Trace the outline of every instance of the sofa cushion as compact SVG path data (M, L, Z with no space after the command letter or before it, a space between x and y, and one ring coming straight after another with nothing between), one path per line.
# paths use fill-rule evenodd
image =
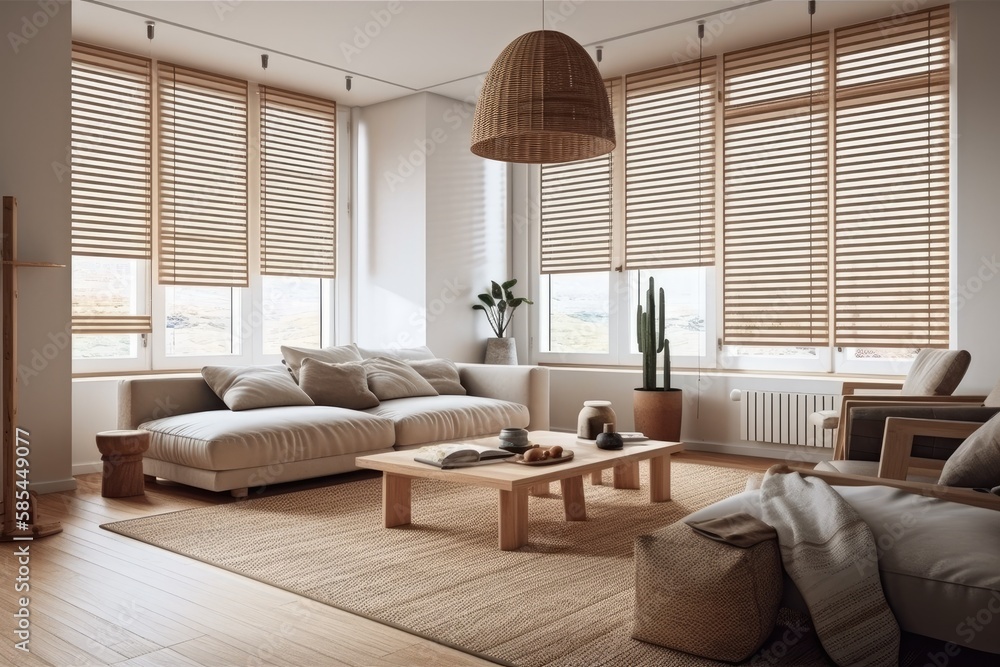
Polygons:
M392 422L361 412L326 406L290 406L239 412L220 410L183 414L145 422L139 427L152 433L146 457L206 470L226 470L256 467L388 448L392 446L395 436Z
M378 357L384 357L406 361L431 359L435 358L434 353L426 346L419 346L407 348L368 348L356 347L363 359L368 359Z
M400 360L383 357L375 357L363 360L362 364L366 370L368 387L381 401L412 397L429 396L436 396L437 392L431 384L405 362Z
M299 370L299 387L318 405L361 410L379 405L379 399L368 388L366 368L360 363L350 363L334 364L307 357L303 360Z
M525 428L529 422L528 408L520 404L488 398L471 396L436 396L397 399L383 402L380 406L366 410L368 414L376 415L390 420L395 424L396 448L427 443L500 434L500 430L507 427Z
M953 486L991 489L1000 483L1000 413L981 426L966 439L945 462L940 477L940 484Z
M467 393L465 388L461 383L459 371L454 362L446 359L434 358L436 359L414 360L406 362L434 387L438 394L447 395L463 395Z
M997 609L1000 599L1000 569L996 566L1000 545L1000 512L921 496L882 486L852 487L837 486L837 490L872 529L878 549L877 563L887 601L903 630L987 652L1000 653L1000 632L976 632L968 620L976 611ZM701 520L743 511L761 518L759 491L747 491L693 513L685 521ZM857 568L876 565L859 560Z
M305 392L299 388L282 366L207 366L202 369L202 376L210 387L226 404L233 411L249 410L272 407L313 405L313 402Z
M362 356L355 345L351 344L343 346L317 349L282 346L280 348L283 359L294 378L298 379L298 372L303 359L311 358L330 363L337 363L358 362L362 361Z
M971 362L971 356L968 351L962 350L923 349L917 355L901 389L902 395L927 395L950 396L962 380Z

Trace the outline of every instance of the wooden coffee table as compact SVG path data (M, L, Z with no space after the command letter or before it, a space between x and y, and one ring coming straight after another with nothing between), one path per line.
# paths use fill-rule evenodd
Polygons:
M434 479L470 486L497 489L499 493L499 549L513 550L524 546L528 540L528 494L546 493L552 481L560 481L566 521L586 520L583 476L590 473L597 482L601 470L615 468L615 488L639 488L638 462L648 460L650 467L650 502L670 501L670 455L684 449L682 444L649 440L641 443L629 444L622 450L599 450L592 444L578 443L575 434L544 431L530 432L529 440L542 446L559 445L574 452L574 458L568 462L544 466L526 466L506 462L482 466L445 470L413 461L415 449L364 456L356 458L356 466L383 471L383 516L386 529L411 523L411 479L416 478ZM469 441L496 446L500 443L496 437Z

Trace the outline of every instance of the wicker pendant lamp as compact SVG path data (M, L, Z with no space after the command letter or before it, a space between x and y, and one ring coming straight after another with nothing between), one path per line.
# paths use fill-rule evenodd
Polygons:
M582 46L564 33L550 30L539 30L522 35L509 44L494 62L486 77L475 111L471 151L482 157L507 162L543 164L582 160L611 152L616 144L613 116L606 88L596 64Z

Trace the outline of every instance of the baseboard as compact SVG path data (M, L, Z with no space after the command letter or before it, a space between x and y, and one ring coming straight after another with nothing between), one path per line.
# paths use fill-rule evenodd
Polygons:
M832 459L833 452L831 448L812 448L775 444L752 443L748 444L723 444L685 441L685 448L690 451L700 451L745 456L750 456L777 459L792 465L800 463L815 463Z
M29 486L30 490L41 495L65 491L71 491L77 489L77 481L72 477L67 479L42 482L37 482L31 481Z
M72 466L72 473L74 477L80 475L98 472L102 472L103 468L103 463L99 461L94 463L80 464L76 464Z

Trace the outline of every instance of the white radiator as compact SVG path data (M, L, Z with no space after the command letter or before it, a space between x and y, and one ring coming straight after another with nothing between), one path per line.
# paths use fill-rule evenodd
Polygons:
M815 447L833 447L836 431L816 427L809 424L809 414L821 410L836 409L840 396L832 394L817 394L748 390L741 390L732 394L740 401L740 438L750 442L774 443Z

